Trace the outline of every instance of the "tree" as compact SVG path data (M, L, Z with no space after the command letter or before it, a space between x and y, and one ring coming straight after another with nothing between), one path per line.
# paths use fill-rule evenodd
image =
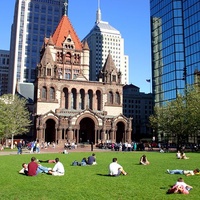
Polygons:
M22 98L18 97L20 96L9 94L7 94L0 97L0 113L1 117L0 122L0 136L1 138L5 138L12 137L12 141L11 148L13 147L13 136L26 133L30 130L29 129L31 122L30 118L30 114L26 106L26 99Z
M173 134L175 134L177 138L177 142L179 143L183 139L188 137L188 135L195 135L199 133L200 127L199 121L200 117L200 93L194 88L192 89L190 88L185 95L179 95L175 100L168 102L165 106L161 107L155 107L154 110L154 114L150 116L149 120L150 120L151 127L158 132L162 132L169 136Z

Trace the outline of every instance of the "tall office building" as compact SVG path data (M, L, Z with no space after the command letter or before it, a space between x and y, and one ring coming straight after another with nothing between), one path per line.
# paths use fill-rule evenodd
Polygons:
M132 84L128 85L123 86L123 113L126 117L130 118L130 116L133 120L132 121L132 139L136 141L138 141L143 138L148 138L153 135L152 134L152 129L149 124L149 117L153 112L153 105L154 105L153 101L153 97L152 93L148 93L148 94L141 92L140 93L140 88Z
M168 101L175 99L178 94L183 94L188 85L194 84L195 78L195 72L200 70L200 0L170 0L166 1L160 0L150 0L151 26L152 61L152 85L155 98L155 105L161 106Z
M113 27L107 22L101 20L101 11L99 6L98 4L98 8L96 16L96 21L94 26L87 36L82 40L87 40L91 53L90 54L90 80L98 80L98 76L100 71L101 71L104 64L109 53L111 54L114 62L118 70L120 70L123 76L122 77L122 82L123 84L127 84L129 80L128 81L129 71L129 59L127 55L124 55L124 40L121 35L120 32Z
M44 37L52 34L62 16L63 10L63 6L64 0L16 0L15 7L14 15L11 33L10 56L10 63L9 82L8 89L9 93L15 93L16 82L33 82L35 79L35 70L40 59L40 50L42 45L44 41Z
M9 64L9 51L7 50L0 50L0 96L7 93L8 78Z

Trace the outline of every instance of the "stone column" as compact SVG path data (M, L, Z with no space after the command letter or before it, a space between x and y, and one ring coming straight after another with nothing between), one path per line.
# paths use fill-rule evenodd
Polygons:
M68 120L70 121L68 123L69 125L67 133L67 139L69 140L73 140L73 136L72 123L72 119L70 116Z
M101 140L103 144L105 142L105 138L106 126L106 120L104 116L103 120L102 125Z
M77 129L77 136L76 141L78 145L79 142L79 129Z
M62 143L62 130L60 126L57 130L57 136L58 144Z
M114 119L112 119L111 127L110 138L110 139L112 143L115 142L114 133L115 128L114 125Z

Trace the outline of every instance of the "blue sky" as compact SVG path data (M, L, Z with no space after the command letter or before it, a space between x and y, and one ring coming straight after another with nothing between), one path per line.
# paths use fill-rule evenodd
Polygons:
M100 7L103 21L107 21L112 26L121 32L122 37L124 38L124 42L125 54L129 56L129 82L139 87L141 92L149 93L151 89L150 88L150 83L146 82L146 79L151 79L151 58L150 35L150 17L149 0L100 0ZM73 26L78 35L80 40L84 38L94 26L96 18L96 13L98 5L98 0L69 0L69 8L68 15ZM0 36L1 40L0 45L0 49L9 50L10 40L10 35L11 25L13 20L15 0L0 0Z

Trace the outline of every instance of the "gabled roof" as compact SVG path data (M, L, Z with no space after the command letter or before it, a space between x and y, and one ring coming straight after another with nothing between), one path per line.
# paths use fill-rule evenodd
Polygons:
M103 72L108 71L106 72L111 72L116 69L115 63L114 62L110 53L109 53L103 68L102 70Z
M88 44L86 40L85 40L82 42L83 46L83 50L90 50Z
M79 39L69 19L66 15L63 15L63 16L60 21L52 37L53 43L58 47L62 47L62 45L65 40L68 37L69 33L72 39L75 44L75 49L78 50L82 50L82 44Z
M49 63L53 64L54 63L52 55L50 51L49 45L47 45L46 49L43 56L42 57L41 62L43 66L45 66Z

